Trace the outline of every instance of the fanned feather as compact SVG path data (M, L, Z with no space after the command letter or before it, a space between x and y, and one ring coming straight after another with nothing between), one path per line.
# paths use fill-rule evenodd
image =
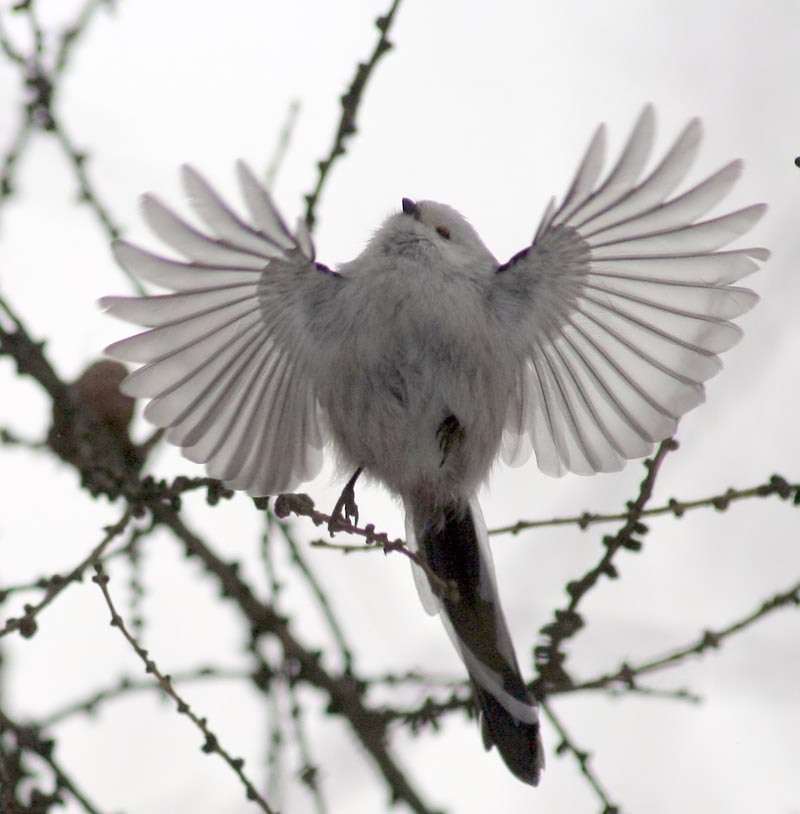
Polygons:
M188 260L182 261L163 257L119 240L114 246L115 257L130 273L176 293L140 298L108 297L100 302L114 315L150 329L110 346L106 351L117 358L144 363L121 386L127 394L151 399L144 413L155 425L168 428L167 439L179 445L188 459L207 464L208 473L257 496L290 490L319 471L319 450L325 442L313 381L307 374L308 358L320 340L303 329L307 309L319 310L319 287L337 287L339 276L315 265L313 244L305 227L292 236L265 190L242 163L238 167L239 179L254 227L237 216L194 169L183 167L183 179L193 207L213 235L209 236L191 226L150 195L142 199L143 214L155 233Z
M605 130L597 130L562 205L547 210L532 246L501 267L494 282L503 323L520 325L528 355L528 380L515 396L517 405L528 404L528 428L539 466L550 475L571 471L583 474L619 469L626 459L647 454L654 444L672 433L680 416L704 400L703 382L717 373L721 366L718 354L736 344L742 331L731 321L751 308L758 299L752 291L730 285L755 270L769 255L764 249L719 250L749 230L762 217L765 207L760 205L697 221L724 198L741 174L742 162L734 161L680 195L669 198L690 169L699 148L701 129L698 120L691 121L656 168L639 182L653 144L654 116L650 105L641 114L619 159L604 181L599 181Z

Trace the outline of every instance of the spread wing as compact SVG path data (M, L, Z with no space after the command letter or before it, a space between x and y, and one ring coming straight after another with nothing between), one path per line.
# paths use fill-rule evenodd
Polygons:
M303 222L292 236L266 192L242 163L236 168L253 227L240 220L192 168L183 168L183 179L192 206L211 234L204 234L185 222L154 198L146 195L142 203L144 217L157 236L187 259L181 262L157 255L120 240L113 245L118 262L137 277L175 293L139 298L107 297L100 302L112 314L149 330L111 345L106 352L117 359L145 364L127 378L121 389L131 396L151 399L144 414L156 426L168 428L166 436L188 459L206 464L209 475L257 496L287 491L316 474L321 464L321 451L326 440L313 385L310 356L322 338L310 331L345 280L314 261L314 248Z
M531 246L500 267L492 284L491 301L499 320L515 329L519 351L527 361L508 426L509 435L530 435L540 469L556 476L568 471L583 474L620 469L625 460L649 454L654 443L672 435L680 416L704 400L703 382L720 370L719 354L736 344L742 333L731 321L755 305L756 294L731 284L755 270L769 255L764 249L719 249L747 231L762 216L765 206L757 205L707 220L699 219L725 196L741 173L742 162L732 162L699 184L673 198L669 196L686 175L700 145L701 129L698 119L689 123L662 161L642 180L638 180L651 151L655 117L649 105L641 114L619 160L604 180L598 183L604 159L605 129L601 126L595 134L566 198L558 208L551 202Z

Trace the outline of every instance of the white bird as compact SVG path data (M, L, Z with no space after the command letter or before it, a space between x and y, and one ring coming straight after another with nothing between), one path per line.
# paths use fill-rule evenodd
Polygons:
M764 249L719 250L752 227L765 211L762 204L703 221L698 220L728 193L742 171L742 162L732 162L684 193L669 197L687 174L700 144L701 123L691 120L661 162L642 178L654 137L654 111L646 107L612 171L601 181L606 129L598 128L563 203L550 204L531 245L500 264L464 217L446 204L403 198L401 211L388 217L358 257L334 270L316 262L312 241L302 220L292 235L265 190L243 163L236 167L251 223L237 217L193 168L183 167L183 179L193 208L209 234L187 224L152 196L143 197L142 211L153 232L187 260L168 259L119 240L113 245L116 258L131 274L176 293L138 298L108 297L101 302L112 314L149 329L108 347L111 357L143 364L121 386L126 395L151 399L144 413L189 460L205 463L208 474L256 497L288 492L320 471L322 449L331 441L341 461L356 471L336 509L354 517L353 482L362 469L402 499L410 542L438 577L456 583L458 597L436 597L422 571L415 573L424 604L441 615L473 682L487 749L495 744L514 775L536 785L544 764L537 709L521 674L498 597L488 540L475 494L501 452L512 458L529 438L541 471L553 475L615 471L673 433L679 418L704 399L703 382L720 370L719 354L738 342L742 331L730 321L756 304L756 294L733 284L769 257Z

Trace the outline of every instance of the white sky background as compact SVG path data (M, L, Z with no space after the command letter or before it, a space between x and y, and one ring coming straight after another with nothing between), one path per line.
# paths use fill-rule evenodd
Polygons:
M667 460L656 498L694 498L764 482L774 471L798 480L798 210L800 127L800 3L739 0L577 3L404 1L390 39L395 45L371 79L348 154L335 168L320 203L315 238L319 260L331 264L351 259L402 196L439 199L463 211L501 261L528 243L550 195L563 195L595 125L608 122L612 155L620 148L644 102L655 103L659 122L659 156L691 115L703 117L706 136L695 180L739 156L747 171L725 208L766 200L771 211L746 241L774 250L766 270L748 281L763 301L741 320L746 338L724 358L725 371L708 386L708 402L680 423L681 450ZM56 109L73 141L92 155L87 167L99 194L130 237L155 247L136 212L138 195L152 190L185 212L176 169L190 161L235 201L233 161L242 156L260 171L266 166L292 99L303 106L274 193L288 217L298 216L338 124L340 96L377 41L373 22L389 2L126 0L114 14L98 13L60 90ZM662 675L659 687L689 686L707 699L700 708L675 701L590 697L556 700L556 708L581 746L595 752L594 766L612 798L627 812L800 812L800 623L797 612L784 611L725 645L719 653ZM583 608L591 623L572 643L570 665L586 677L668 651L753 610L760 601L798 580L798 511L770 500L737 505L721 516L705 509L681 521L654 521L643 554L617 557L622 579L596 590ZM129 292L90 210L73 204L77 184L55 141L38 135L19 170L16 197L0 211L0 289L63 373L72 376L128 329L95 308L99 295ZM200 751L196 730L151 697L139 696L57 730L61 758L103 810L153 814L251 811L231 771ZM432 805L468 814L491 811L596 812L599 806L568 757L556 757L557 735L545 724L548 769L537 791L516 782L495 754L484 754L475 725L453 717L441 736L395 740L404 765ZM119 509L74 496L75 474L47 458L1 449L0 586L69 567L94 546ZM311 549L311 562L334 592L337 610L358 643L358 666L368 672L426 667L459 677L463 673L442 629L419 609L406 563L399 557L348 557ZM21 715L45 713L125 674L141 675L139 663L108 622L95 585L73 586L40 621L40 633L31 641L7 640L5 687ZM205 663L242 664L232 616L208 580L189 581L179 548L164 538L148 549L147 647L167 673ZM562 585L596 562L601 532L547 531L493 543L507 615L518 642L527 643L564 597ZM517 520L622 508L644 473L638 462L617 475L549 480L530 465L499 470L482 502L490 527ZM371 783L349 729L329 722L315 732L313 748L333 812L371 813L388 809L383 788ZM255 776L266 743L264 714L240 687L216 685L185 692L234 754L245 754ZM213 512L198 504L192 522L215 541L229 540L231 559L256 551L257 525L251 502L242 497ZM0 359L0 424L39 438L47 424L43 400L34 385L16 379L8 359ZM4 151L16 126L17 72L0 59L0 145ZM399 534L399 510L380 493L360 488L361 519ZM306 490L324 511L331 507L341 485L327 472ZM201 471L164 450L151 463L160 476ZM72 19L77 3L55 0L39 3L44 22ZM286 814L313 810L310 799L294 789L280 805ZM312 641L319 624L310 610L303 635ZM530 652L519 651L523 670L530 676ZM125 570L112 585L125 598ZM6 26L26 41L6 11Z

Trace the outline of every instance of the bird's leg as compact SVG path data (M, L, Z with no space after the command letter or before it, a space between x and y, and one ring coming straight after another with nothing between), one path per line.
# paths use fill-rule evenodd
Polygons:
M442 421L436 431L436 435L442 456L440 463L440 467L444 465L451 450L455 444L463 440L464 436L464 429L456 416L452 414L448 414Z
M355 501L355 493L354 488L357 480L363 470L363 467L358 467L354 474L348 481L344 487L337 501L331 514L331 519L328 525L328 530L331 535L335 532L337 525L342 522L348 523L352 520L354 525L357 525L359 514L357 505Z

